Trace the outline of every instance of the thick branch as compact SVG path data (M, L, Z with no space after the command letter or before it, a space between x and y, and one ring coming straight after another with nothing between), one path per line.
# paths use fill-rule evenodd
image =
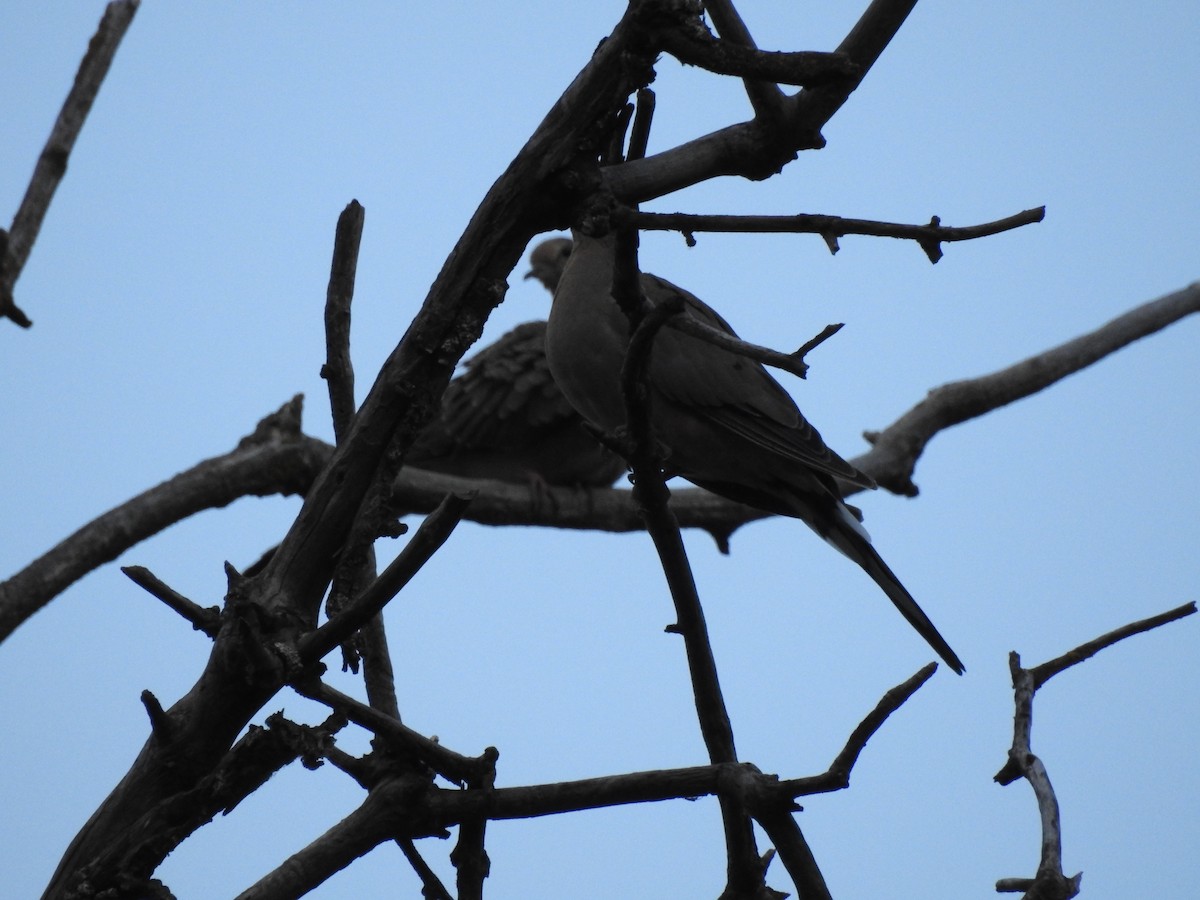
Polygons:
M685 31L671 28L660 34L663 49L686 65L694 65L716 74L797 86L816 86L838 81L855 73L855 68L846 57L838 54L810 51L763 51L726 40L717 40L700 29Z
M67 169L68 159L118 47L138 8L140 0L112 0L108 5L80 66L71 89L62 107L35 167L35 171L5 240L0 242L0 317L8 317L23 328L33 324L13 302L13 289L33 247L54 194Z
M605 169L605 183L616 197L630 203L652 199L721 175L739 175L756 181L772 176L795 157L798 150L819 148L825 144L819 130L828 122L864 78L914 6L917 0L875 0L836 50L847 59L854 73L833 84L804 90L784 102L784 124L777 125L765 120L756 120L726 127L656 155Z

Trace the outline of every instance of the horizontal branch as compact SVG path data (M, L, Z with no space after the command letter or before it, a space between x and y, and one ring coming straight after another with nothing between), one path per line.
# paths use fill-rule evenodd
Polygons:
M304 493L334 450L327 443L300 433L298 397L262 423L234 452L203 462L93 520L0 585L0 642L44 605L85 574L114 559L139 542L199 511L225 506L242 496ZM1136 341L1200 310L1200 287L1198 283L1135 308L1094 331L992 374L940 386L882 431L865 433L872 449L849 460L885 488L907 497L919 493L911 478L928 442L940 431L988 413L1038 391ZM476 492L466 519L493 526L525 525L620 533L644 530L644 524L628 490L544 487L536 491L525 485L470 479L404 468L392 485L394 503L409 513L431 513L448 493ZM671 504L680 526L708 531L724 553L736 528L769 515L696 488L673 488Z
M1020 212L1002 219L971 226L943 226L939 217L933 216L928 224L917 225L817 214L800 214L789 216L759 215L710 215L632 211L622 212L619 218L643 230L678 231L689 237L696 232L747 233L806 233L821 235L834 254L838 249L838 238L848 235L859 235L911 240L919 244L931 262L935 263L943 256L940 244L982 238L1040 222L1045 218L1045 206Z
M765 51L726 40L717 40L701 28L692 30L664 29L658 34L662 49L684 64L699 67L715 74L747 78L796 86L814 86L826 84L857 74L858 68L843 54L809 51Z

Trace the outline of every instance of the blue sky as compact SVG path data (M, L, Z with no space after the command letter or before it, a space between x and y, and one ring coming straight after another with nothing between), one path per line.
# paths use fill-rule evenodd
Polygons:
M307 432L328 438L321 318L335 217L352 197L367 207L352 338L361 397L484 193L621 13L622 3L552 4L500 5L145 3L119 51L16 292L35 328L1 327L0 576L5 578L94 516L200 460L226 451L264 415L303 391ZM809 381L786 383L828 442L846 457L939 384L1004 367L1196 279L1200 81L1193 5L923 3L812 152L764 184L723 179L647 205L659 211L821 213L963 226L1046 204L1044 224L951 248L936 267L910 244L848 236L834 258L814 236L706 236L690 251L676 235L646 235L641 264L703 296L751 340L793 348L833 320L848 326L814 355ZM1040 835L1029 788L992 784L1011 737L1010 649L1034 664L1119 625L1197 598L1198 328L1194 318L1135 345L1041 394L937 436L916 469L920 498L861 497L875 543L968 665L964 679L942 671L871 741L846 792L810 799L800 820L837 898L988 896L996 878L1033 874ZM672 611L646 537L463 526L386 614L406 722L463 752L500 748L500 784L515 785L704 762L679 639L662 633ZM36 896L75 831L126 770L148 732L140 690L173 703L199 675L209 643L123 577L114 563L76 584L0 647L0 838L11 896ZM787 777L821 772L877 698L932 656L867 579L795 521L769 521L737 531L727 558L702 534L687 536L742 757ZM1084 871L1084 897L1187 896L1200 876L1196 622L1187 621L1125 643L1050 682L1036 700L1034 740L1063 805L1065 867ZM724 882L716 803L699 800L492 826L490 897L713 896ZM179 848L158 873L182 898L233 896L358 805L362 791L328 767L281 772L262 792ZM0 143L0 220L9 220L103 7L99 3L8 4L0 37L5 141ZM178 525L124 555L205 606L220 602L224 559L244 567L285 532L298 500L245 500ZM750 115L740 85L662 61L652 152ZM832 49L857 17L859 4L745 3L741 12L764 48ZM311 896L418 896L418 883L394 847L382 847ZM549 298L517 272L483 339L547 312ZM316 722L323 712L287 693L266 708ZM449 843L423 842L427 857L447 878Z

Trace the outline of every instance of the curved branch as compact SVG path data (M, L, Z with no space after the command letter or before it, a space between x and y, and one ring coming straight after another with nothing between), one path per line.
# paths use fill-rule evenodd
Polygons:
M930 391L927 397L881 432L866 432L865 437L873 446L869 452L850 461L880 484L901 495L915 496L919 491L911 479L916 463L929 441L940 431L982 415L1033 394L1090 365L1141 338L1154 333L1191 314L1200 312L1200 282L1133 309L1095 330L1001 370L981 377L949 383Z
M1022 667L1018 652L1010 653L1009 663L1014 692L1014 716L1013 739L1005 764L993 779L1005 787L1022 777L1028 781L1035 795L1042 827L1041 854L1035 878L1002 878L996 885L997 892L1025 892L1025 897L1040 900L1068 900L1078 894L1082 872L1068 878L1062 871L1062 835L1059 805L1044 763L1033 752L1031 747L1032 707L1035 694L1045 681L1069 667L1086 660L1102 649L1130 637L1196 613L1196 603L1192 602L1155 616L1129 624L1077 647L1063 655L1033 668Z
M200 463L94 519L0 585L0 643L23 622L86 573L114 559L135 544L200 511L225 506L242 497L304 493L329 455L328 445L299 432L301 400L299 396L259 423L255 433L243 439L234 451Z

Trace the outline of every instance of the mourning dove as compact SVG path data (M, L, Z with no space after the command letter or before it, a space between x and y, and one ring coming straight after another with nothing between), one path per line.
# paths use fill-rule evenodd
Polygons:
M407 455L406 462L417 468L473 478L489 478L514 483L534 481L553 486L608 487L627 469L622 459L599 443L557 387L547 365L545 350L546 321L533 321L519 325L467 361L465 372L453 380L444 392L438 416L426 426ZM536 277L553 293L571 249L571 240L559 238L541 243L531 254L531 269L525 278Z
M646 375L651 423L655 440L666 449L666 469L712 492L769 512L799 518L868 573L916 630L956 673L963 673L961 661L873 547L855 513L843 502L837 480L872 489L875 482L829 449L780 384L760 364L667 326L656 335ZM629 322L611 295L615 261L615 236L593 238L578 232L554 298L547 334L547 356L555 380L575 409L598 429L612 433L623 426L627 416L618 378L630 336ZM653 304L673 295L683 298L687 314L712 327L732 335L734 331L716 312L685 290L652 275L641 274L641 292Z

